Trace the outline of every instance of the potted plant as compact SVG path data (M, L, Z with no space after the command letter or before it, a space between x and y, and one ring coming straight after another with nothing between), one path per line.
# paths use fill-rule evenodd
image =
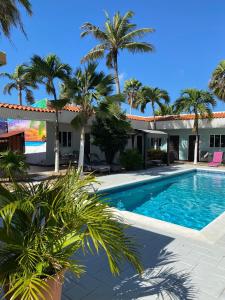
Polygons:
M26 300L31 299L52 299L57 300L61 298L61 291L64 275L67 270L72 271L77 277L84 273L84 266L80 265L78 261L74 261L71 256L80 250L96 253L102 249L107 256L112 274L119 274L120 270L119 265L125 259L134 266L138 272L142 270L133 240L125 235L124 226L104 201L99 200L100 195L87 191L94 180L90 175L81 178L79 172L69 169L66 175L59 177L55 180L42 182L38 184L12 183L11 192L5 185L0 185L0 282L9 300L20 299Z

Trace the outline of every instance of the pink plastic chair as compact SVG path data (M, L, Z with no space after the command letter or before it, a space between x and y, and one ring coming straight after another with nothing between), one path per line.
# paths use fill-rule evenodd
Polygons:
M208 166L213 167L218 167L222 162L223 156L223 152L214 152L213 157L213 158L212 162L208 163Z

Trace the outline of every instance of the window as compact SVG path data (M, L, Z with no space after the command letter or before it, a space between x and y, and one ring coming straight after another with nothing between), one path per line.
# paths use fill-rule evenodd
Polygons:
M160 148L162 145L162 139L160 138L151 138L151 147L154 148L156 144L157 148Z
M215 136L214 135L210 135L210 147L214 147L215 141Z
M71 147L72 143L72 133L70 132L59 132L59 142L62 147Z
M225 135L221 135L221 147L225 147Z
M220 135L215 135L215 147L220 147Z
M217 148L221 147L225 147L225 135L210 135L210 147L217 147Z

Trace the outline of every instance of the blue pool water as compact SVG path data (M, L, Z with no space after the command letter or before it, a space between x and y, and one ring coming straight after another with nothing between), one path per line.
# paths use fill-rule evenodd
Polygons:
M45 142L39 141L26 141L25 144L25 146L29 146L27 147L32 146L39 146L45 144Z
M115 207L121 210L125 210L183 226L194 229L200 230L225 211L225 173L197 171L192 171L187 173L152 181L120 188L109 190L105 193L105 198L110 201L110 205Z

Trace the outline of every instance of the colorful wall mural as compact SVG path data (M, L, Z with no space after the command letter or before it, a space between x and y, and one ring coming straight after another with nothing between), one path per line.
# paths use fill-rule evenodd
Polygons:
M44 121L40 121L22 120L8 119L8 130L10 131L15 130L24 131L25 133L25 142L34 141L38 141L36 142L43 141L43 143L46 139L46 122ZM47 106L47 101L48 100L45 99L38 101L33 105L31 106L42 108L46 108Z

